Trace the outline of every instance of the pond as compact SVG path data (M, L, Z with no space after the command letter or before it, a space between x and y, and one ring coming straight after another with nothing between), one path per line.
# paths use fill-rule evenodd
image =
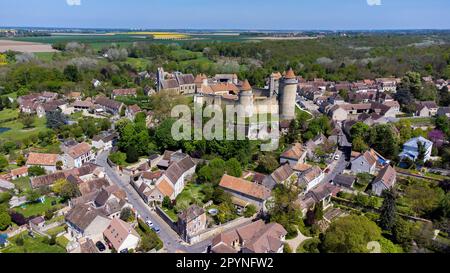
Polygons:
M11 128L0 127L0 134L4 133L11 130Z

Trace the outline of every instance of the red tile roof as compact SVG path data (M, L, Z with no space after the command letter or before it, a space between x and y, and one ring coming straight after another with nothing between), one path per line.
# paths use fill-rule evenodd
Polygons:
M259 199L264 200L268 199L271 195L270 190L264 186L244 180L244 179L233 177L228 175L224 175L221 180L219 185L223 188L247 195Z
M52 154L34 153L30 153L26 164L28 165L32 165L51 166L56 166L56 162L58 161L58 154Z
M74 146L69 148L68 153L74 159L79 157L87 153L91 150L91 146L88 144L84 142L82 143L80 143Z

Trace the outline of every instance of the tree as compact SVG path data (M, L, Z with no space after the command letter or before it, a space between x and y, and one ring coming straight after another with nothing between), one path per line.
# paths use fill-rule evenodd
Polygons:
M160 150L175 149L179 146L178 142L173 139L171 133L172 127L175 121L172 119L167 119L163 121L162 121L160 125L156 128L155 136L156 144L162 149Z
M77 66L75 65L70 65L66 66L63 73L66 79L73 82L77 82L81 81L82 77L81 73L79 71Z
M9 166L9 162L8 161L4 155L0 155L0 171L5 171L8 166Z
M130 146L127 151L126 154L126 162L129 163L134 163L138 161L139 159L139 155L135 147L134 146Z
M244 216L247 218L249 218L253 216L257 211L257 210L256 206L255 206L251 204L249 205L245 208Z
M367 151L369 148L369 146L367 145L362 137L355 137L352 142L353 150L361 153Z
M366 253L370 250L367 247L369 242L376 241L381 238L381 229L373 222L363 216L350 215L346 217L340 218L331 224L329 228L324 235L321 247L326 253Z
M226 166L225 167L227 174L236 177L241 177L242 175L242 168L241 164L236 158L232 158L226 162Z
M120 219L126 222L133 222L135 218L134 215L133 211L128 207L127 207L123 209L122 210L120 214Z
M4 209L0 207L0 231L3 231L7 229L11 224L12 223L11 218L6 209Z
M398 137L394 134L393 129L388 123L384 125L377 125L373 127L370 133L370 137L369 146L373 148L380 153L389 158L392 158L398 155Z
M437 187L431 187L425 182L424 182L418 180L413 183L407 186L405 190L405 200L417 216L421 216L431 212L439 206L439 202L444 194L443 190Z
M165 196L163 199L162 204L163 208L171 209L173 208L173 204L171 200L168 196Z
M35 202L42 196L40 192L37 190L30 190L26 192L27 201L31 202Z
M122 166L126 164L127 155L125 153L119 152L114 152L116 153L112 153L109 155L109 159L115 164Z
M392 231L392 229L395 223L396 219L396 194L393 189L388 191L384 191L383 196L384 198L383 203L381 208L380 219L380 227L384 230L388 231Z
M51 111L46 113L46 124L47 128L52 129L59 129L63 126L67 124L67 118L61 111L57 110L53 111Z
M396 243L400 244L405 248L409 248L413 238L412 229L413 229L413 225L409 222L399 217L395 222L395 223L392 229L392 235L395 242Z
M35 116L30 114L23 114L20 119L20 120L24 127L24 129L28 129L33 127L35 120Z
M57 194L62 197L66 199L68 199L76 197L80 195L80 192L77 185L76 184L71 182L64 179L61 179L56 181L52 189Z
M440 116L435 119L436 128L442 131L448 136L450 136L450 120L445 116Z
M369 136L370 128L368 125L362 122L356 122L351 128L350 132L353 139L356 138L360 138L364 140Z
M46 172L44 168L39 166L32 166L28 168L28 173L30 177L36 177L41 176L46 174Z
M61 161L57 161L56 164L57 171L58 170L62 170L62 168L64 165L65 164Z
M279 163L275 156L271 154L264 154L259 157L257 171L262 172L260 173L270 174L274 172L279 166Z
M26 158L21 154L19 154L16 160L16 164L20 167L20 166L24 166L26 163Z
M300 206L296 202L298 198L300 191L296 186L294 181L290 181L284 185L279 185L274 189L272 193L273 197L274 197L272 201L268 203L270 221L279 223L285 228L288 233L287 237L293 237L297 235L297 227L304 224L302 218L302 214Z

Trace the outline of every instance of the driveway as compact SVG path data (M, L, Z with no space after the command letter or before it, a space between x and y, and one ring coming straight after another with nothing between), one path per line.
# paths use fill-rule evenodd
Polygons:
M109 154L109 151L105 151L98 155L96 163L105 168L105 171L111 182L117 185L127 193L129 203L133 205L134 209L136 210L140 217L146 220L151 220L156 226L160 227L160 233L158 234L160 238L164 243L164 251L170 253L182 252L193 253L203 253L211 243L210 239L191 246L185 244L174 230L172 229L154 212L150 208L141 198L139 195L129 183L129 177L117 174L114 169L111 168L107 162L107 158Z

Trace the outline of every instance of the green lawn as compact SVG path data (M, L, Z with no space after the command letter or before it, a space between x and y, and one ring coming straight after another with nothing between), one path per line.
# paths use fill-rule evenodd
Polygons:
M50 229L45 232L46 233L51 236L55 236L63 232L65 232L65 225L60 225L62 226L58 226L54 228Z
M30 178L28 177L22 177L13 181L12 181L16 186L19 190L21 192L25 192L31 190Z
M34 54L39 60L47 62L51 62L53 59L54 54L55 56L55 52L36 52L38 53L34 53Z
M142 71L146 69L148 65L152 64L150 63L152 62L148 60L143 58L128 58L126 62L132 66L139 71Z
M11 244L7 247L1 250L2 253L65 253L66 251L64 248L58 245L50 245L46 242L44 237L38 236L34 238L31 237L25 232L13 237L9 240ZM21 246L17 245L16 240L20 235L23 239L23 245Z
M202 192L202 190L204 187L204 185L201 185L193 183L188 183L184 189L178 196L176 200L176 204L182 203L186 203L188 207L192 200L196 200L202 202L205 196Z
M21 207L15 208L15 212L16 211L22 214L26 217L37 216L43 215L48 211L53 208L57 209L62 207L62 205L58 203L62 200L61 199L54 197L47 197L44 203L39 203L27 204ZM52 201L57 201L57 205L56 206L52 206Z
M173 209L162 208L162 209L167 215L168 216L170 217L173 222L177 222L178 221L178 217L176 213Z
M4 120L12 118L17 118L19 114L18 110L7 109L3 109L5 110L0 111L0 123Z
M36 118L34 123L34 127L30 129L24 129L22 123L18 121L13 121L0 124L0 127L4 128L8 128L10 130L0 133L0 140L20 141L29 138L34 135L38 135L41 132L48 130L46 127L46 118Z
M65 249L66 249L67 245L69 244L69 240L65 237L63 236L58 237L56 238L56 242L57 244Z

